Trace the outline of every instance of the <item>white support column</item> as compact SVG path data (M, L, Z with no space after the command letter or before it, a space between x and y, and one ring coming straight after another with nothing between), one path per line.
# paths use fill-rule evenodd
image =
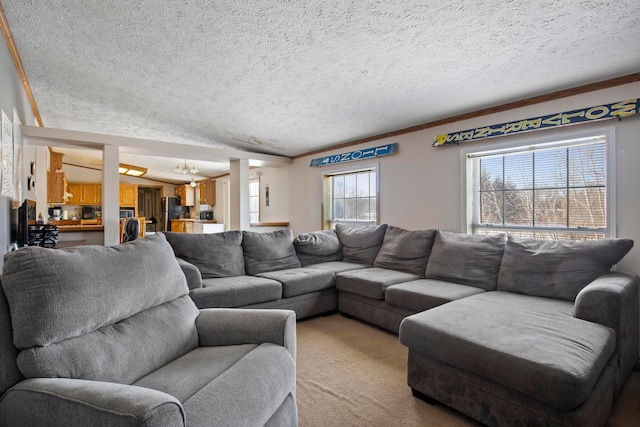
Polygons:
M103 148L103 173L102 194L102 222L104 226L104 246L110 246L115 245L120 243L119 218L119 175L118 171L119 165L119 147L106 144Z
M249 230L249 161L246 159L232 159L230 162L230 218L229 220L230 230Z

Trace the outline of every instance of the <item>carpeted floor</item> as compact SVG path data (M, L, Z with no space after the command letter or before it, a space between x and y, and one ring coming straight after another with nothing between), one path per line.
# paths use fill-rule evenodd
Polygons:
M399 341L396 335L359 321L336 314L325 317L318 317L298 322L297 375L297 401L299 413L299 423L300 427L363 426L480 426L477 422L442 405L433 406L413 397L410 389L406 384L406 367L407 349ZM640 426L640 373L633 372L616 404L607 424L613 427Z

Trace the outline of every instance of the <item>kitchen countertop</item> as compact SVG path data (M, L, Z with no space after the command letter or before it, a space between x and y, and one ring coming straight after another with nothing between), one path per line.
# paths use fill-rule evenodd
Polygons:
M170 221L179 221L190 222L205 223L209 223L216 224L217 222L217 220L208 220L192 219L186 218L188 219L170 219Z
M104 226L100 225L59 225L57 230L61 233L68 232L89 232L100 231L100 232L104 231Z

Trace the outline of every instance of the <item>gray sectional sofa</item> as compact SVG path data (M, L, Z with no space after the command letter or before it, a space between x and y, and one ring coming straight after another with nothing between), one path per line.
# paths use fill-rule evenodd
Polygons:
M298 319L336 310L400 334L400 341L409 348L408 381L416 396L440 401L488 425L551 425L596 426L603 425L620 390L639 356L638 275L610 270L634 245L628 239L606 239L602 241L553 241L508 238L503 235L469 235L438 230L411 231L385 225L363 228L353 228L337 225L336 230L304 233L296 237L287 229L271 233L229 232L213 235L165 233L187 277L190 295L198 307L288 308L295 311Z
M0 426L7 426L253 426L297 426L297 408L295 398L296 325L294 312L286 310L197 309L189 295L186 280L165 237L159 234L112 247L88 246L58 250L28 246L5 256L0 295Z

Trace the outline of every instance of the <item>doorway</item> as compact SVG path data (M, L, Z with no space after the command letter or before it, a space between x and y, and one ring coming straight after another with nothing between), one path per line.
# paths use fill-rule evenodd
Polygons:
M146 186L144 187L138 186L138 216L145 217L146 222L145 229L147 233L161 231L160 227L161 225L159 220L162 213L161 207L162 187L152 187Z

